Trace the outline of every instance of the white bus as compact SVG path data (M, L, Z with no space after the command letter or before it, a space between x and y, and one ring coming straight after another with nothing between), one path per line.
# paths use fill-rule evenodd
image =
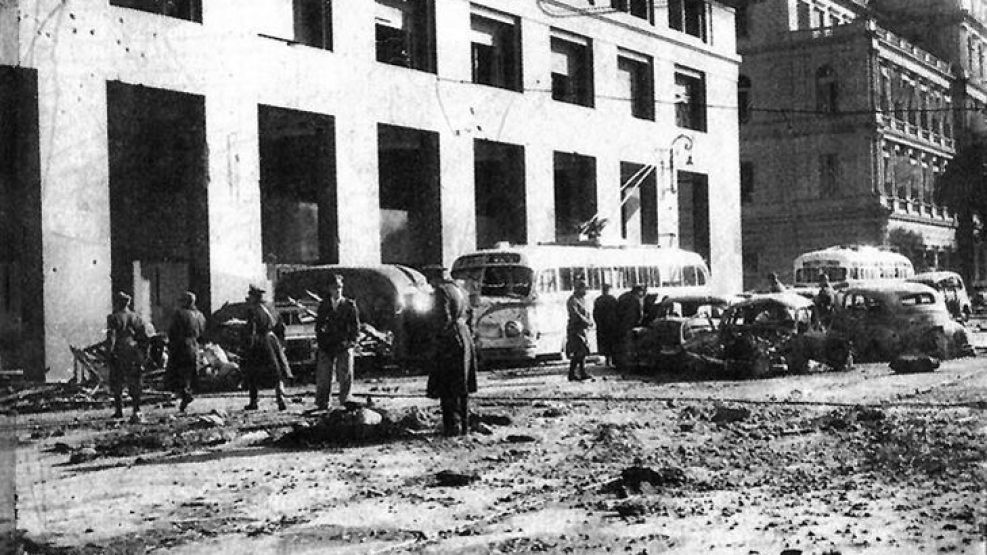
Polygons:
M657 298L669 293L709 295L709 269L698 254L677 249L645 246L607 247L544 244L534 245L516 245L499 244L496 248L467 254L455 260L451 271L453 278L463 281L470 294L475 335L479 354L483 361L553 359L562 357L567 319L566 302L577 280L584 279L588 285L587 304L590 309L604 282L612 285L612 295L618 296L636 284L647 285L649 294L657 294ZM591 348L595 351L595 334L590 331Z
M914 275L914 268L909 259L901 254L877 247L856 245L858 246L836 246L805 253L796 258L794 262L794 287L817 287L820 275L826 273L835 287L840 287L854 281L890 279L906 279Z

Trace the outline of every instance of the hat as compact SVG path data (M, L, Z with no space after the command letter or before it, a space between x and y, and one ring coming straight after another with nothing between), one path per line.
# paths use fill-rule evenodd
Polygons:
M195 294L190 291L186 291L181 295L180 299L183 306L187 308L192 308L195 304L197 299Z
M113 298L115 304L122 304L127 305L133 298L128 294L122 291L119 291L114 294L114 300Z
M250 284L248 291L248 295L253 296L262 296L266 291L264 288L256 284Z
M344 281L343 277L338 274L334 274L330 276L328 287L331 289L342 289Z

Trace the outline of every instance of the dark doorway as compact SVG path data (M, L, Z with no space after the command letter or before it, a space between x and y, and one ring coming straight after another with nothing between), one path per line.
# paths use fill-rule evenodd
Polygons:
M208 313L210 306L207 151L205 145L204 97L112 81L107 83L112 281L114 291L122 290L134 295L134 308L160 330L166 329L179 294L188 288L198 295L200 308Z
M679 246L683 249L693 251L701 255L708 265L710 261L710 233L708 177L703 174L679 171L677 179L679 210Z
M477 240L477 248L489 248L499 241L508 241L513 244L523 244L527 242L525 198L525 171L524 150L521 146L482 140L474 140L475 193Z
M631 244L658 244L657 215L657 183L654 166L625 162L621 162L620 166L621 178L621 200L622 204L621 215L621 237Z
M381 222L381 257L383 263L397 263L418 267L442 263L442 251L439 164L439 138L437 133L407 128L378 124L379 187Z
M556 241L567 242L577 240L583 227L597 212L596 173L596 158L570 153L554 152L554 189Z
M28 380L44 380L44 323L41 227L41 191L38 114L38 76L35 69L0 67L0 369L23 369Z
M258 106L259 132L262 247L265 262L276 264L338 263L338 232L334 129L334 119L330 116L266 106Z

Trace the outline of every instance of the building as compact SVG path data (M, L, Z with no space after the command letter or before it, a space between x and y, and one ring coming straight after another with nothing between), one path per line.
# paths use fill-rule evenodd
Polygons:
M134 292L136 308L161 328L179 291L192 288L206 311L243 298L248 283L265 277L267 263L445 263L465 251L501 240L523 243L571 240L587 220L607 218L602 238L687 247L707 256L718 291L740 287L740 251L736 87L738 70L732 6L699 0L561 1L307 0L107 0L17 0L0 3L0 141L6 155L0 169L0 211L5 246L0 248L3 365L62 380L72 367L68 344L85 345L100 340L113 289Z
M738 51L744 56L738 90L741 127L741 190L744 243L744 280L747 287L759 286L770 271L790 280L793 260L800 253L837 244L873 244L897 247L921 268L949 268L955 245L956 218L934 201L936 180L956 153L969 125L964 107L971 89L950 56L921 48L896 30L884 27L894 21L863 0L764 0L738 9ZM939 28L928 35L943 38L948 33ZM923 3L901 0L901 6Z

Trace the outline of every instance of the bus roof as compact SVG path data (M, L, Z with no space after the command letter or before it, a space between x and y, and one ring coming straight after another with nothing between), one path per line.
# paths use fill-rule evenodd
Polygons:
M804 253L795 259L795 263L831 261L836 262L867 262L872 264L876 262L911 264L910 260L905 256L899 253L877 247L864 245L846 246L841 245Z
M478 262L484 265L495 264L522 264L534 267L571 266L639 266L655 262L647 257L658 256L664 263L690 264L707 267L700 254L677 248L644 245L622 246L536 244L537 245L512 245L474 251L457 258L452 269L475 266Z

